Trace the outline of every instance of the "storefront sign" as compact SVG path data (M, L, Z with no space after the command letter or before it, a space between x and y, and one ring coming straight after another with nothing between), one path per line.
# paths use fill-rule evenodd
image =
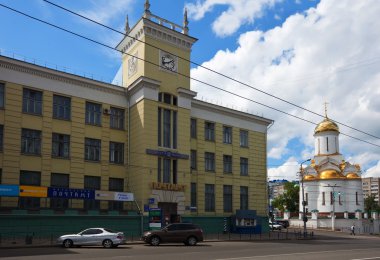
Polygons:
M77 199L95 199L95 190L78 189L60 188L53 187L49 187L48 190L48 197L57 198Z
M115 192L114 199L114 200L119 201L134 201L134 194L132 193L119 192Z
M47 197L47 187L29 186L20 185L19 187L20 191L19 196L22 197Z
M179 191L185 191L185 185L175 184L168 183L152 182L151 187L152 189L161 190Z
M19 196L19 185L0 185L0 196L12 197L16 197Z
M96 190L95 193L95 200L114 200L115 194L114 192L102 191Z
M163 157L167 157L177 159L189 159L189 155L185 154L182 154L170 151L162 151L158 150L146 149L146 153L152 155L160 156Z

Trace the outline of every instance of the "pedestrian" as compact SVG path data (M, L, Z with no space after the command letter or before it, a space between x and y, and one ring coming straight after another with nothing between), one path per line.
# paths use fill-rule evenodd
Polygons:
M355 237L355 225L353 224L350 229L351 229L351 235L354 235Z

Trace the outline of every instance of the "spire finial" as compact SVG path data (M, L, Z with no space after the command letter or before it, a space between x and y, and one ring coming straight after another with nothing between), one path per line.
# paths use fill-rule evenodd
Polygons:
M327 106L328 102L324 102L325 110L325 118L328 118L327 113Z
M126 17L125 29L124 27L125 33L128 33L130 30L129 23L128 14Z
M186 36L187 35L189 30L188 25L189 21L188 23L187 12L187 8L185 8L183 20L183 29L182 34L183 32Z
M148 18L149 20L150 14L151 13L149 9L150 7L150 5L149 0L146 0L144 6L144 18Z

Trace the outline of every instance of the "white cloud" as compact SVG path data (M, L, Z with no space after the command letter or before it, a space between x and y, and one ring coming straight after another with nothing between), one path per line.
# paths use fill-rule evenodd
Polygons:
M249 23L253 23L256 18L260 18L265 10L274 6L276 2L279 2L283 0L254 0L256 1L248 0L205 0L204 2L198 1L194 4L190 3L186 5L188 12L189 17L195 20L199 20L203 18L207 13L212 11L215 6L219 5L228 6L227 10L222 12L213 23L212 26L213 31L219 36L222 37L230 35L234 33L244 24Z
M364 173L362 177L375 177L380 178L380 161L378 161L377 165L374 166L370 168Z
M267 31L249 31L240 35L237 48L233 50L221 50L210 60L202 64L269 93L320 114L324 112L323 103L328 102L328 117L376 136L380 137L380 128L378 123L380 119L380 70L379 72L380 58L380 2L375 0L369 1L344 1L322 0L316 8L311 8L304 14L293 14L280 26ZM192 89L198 92L198 96L211 96L215 99L232 104L239 104L241 108L275 120L274 125L269 129L269 157L285 159L292 155L300 158L313 152L313 133L315 125L285 115L275 111L202 85L192 81ZM199 68L191 70L191 76L240 95L276 108L316 123L320 122L322 118L275 99ZM380 145L380 140L358 132L339 124L341 132L340 139L341 153L361 165L364 170L380 160L380 151L378 147L347 137L346 134ZM300 154L296 154L288 144L294 137L308 148ZM203 14L211 10L206 4L213 6L228 1L205 1ZM234 11L235 5L231 3L229 8ZM252 14L257 9L250 7ZM198 15L202 18L202 11Z
M299 174L298 176L299 168L299 164L296 159L297 158L291 157L284 163L284 164L276 168L268 168L268 179L271 180L286 179L290 181L300 180L299 179Z

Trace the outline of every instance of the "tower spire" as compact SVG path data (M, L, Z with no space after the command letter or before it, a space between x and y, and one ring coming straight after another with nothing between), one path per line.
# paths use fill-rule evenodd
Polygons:
M151 13L149 9L150 7L150 5L149 0L146 0L144 4L144 13L143 17L146 18L150 19L149 18Z
M188 23L187 12L187 8L185 8L183 22L183 29L182 33L186 35L187 35L189 30L188 25L189 21Z
M129 22L128 15L126 17L125 29L124 27L125 33L128 33L130 30Z

